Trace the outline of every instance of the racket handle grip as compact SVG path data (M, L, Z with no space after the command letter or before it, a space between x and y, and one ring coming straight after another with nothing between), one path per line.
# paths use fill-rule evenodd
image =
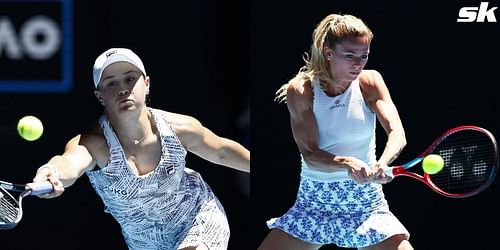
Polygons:
M53 191L53 187L51 183L48 181L44 181L40 182L30 183L29 188L31 188L32 191L31 191L30 195L38 195L51 192Z
M385 175L392 177L394 177L394 175L393 171L394 167L385 167L384 169Z

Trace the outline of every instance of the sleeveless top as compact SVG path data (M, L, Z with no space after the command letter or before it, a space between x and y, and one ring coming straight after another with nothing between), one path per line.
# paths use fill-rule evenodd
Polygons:
M409 233L397 218L391 213L381 185L377 183L366 183L360 184L349 178L345 171L339 171L331 173L318 171L309 167L302 157L301 179L295 203L284 215L268 220L267 224L270 229L278 228L294 237L306 242L323 245L332 244L346 248L358 248L370 246L377 244L395 234L404 234L408 239ZM313 85L313 111L316 119L319 132L319 147L324 150L336 155L351 156L358 158L371 167L376 163L375 146L375 136L376 114L372 112L364 101L359 84L359 79L355 79L343 94L333 97L327 96L316 81Z
M88 171L86 173L94 189L102 199L105 206L105 212L111 213L120 225L126 241L130 249L177 249L188 237L197 243L184 242L182 244L193 245L199 244L204 238L223 238L217 243L212 243L223 249L228 240L229 232L224 211L222 207L208 185L204 181L199 173L185 167L185 157L187 152L159 110L149 108L160 135L162 148L161 158L157 167L150 173L140 176L134 175L127 163L127 158L121 145L109 122L104 114L98 119L110 151L107 166L98 170ZM212 235L206 236L207 232L204 227L199 227L198 223L205 223L212 227ZM199 214L203 214L203 221L199 220ZM209 220L218 220L212 224ZM199 228L198 232L192 228ZM211 213L215 216L206 216ZM202 242L207 245L211 243Z
M348 156L352 156L361 160L371 167L376 163L375 142L376 114L370 110L363 98L359 84L359 77L350 84L344 93L333 97L328 96L321 88L318 80L313 83L313 111L316 119L319 138L318 144L320 148L334 155ZM347 176L342 172L322 172L309 167L301 154L301 176L320 181L332 181L339 178L339 176Z

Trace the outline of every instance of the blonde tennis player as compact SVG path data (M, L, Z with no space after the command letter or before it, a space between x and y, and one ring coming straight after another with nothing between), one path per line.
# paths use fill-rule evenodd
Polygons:
M279 90L277 100L286 101L290 116L293 135L302 157L300 185L295 204L282 216L270 219L267 223L271 230L260 246L259 250L300 249L317 249L326 244L334 244L341 247L364 249L413 249L409 242L409 232L391 212L383 193L381 184L392 180L381 169L395 159L406 144L404 130L396 108L380 73L374 70L364 70L368 57L373 34L364 22L355 16L331 14L325 17L314 30L310 56L300 72ZM387 133L388 139L380 159L376 159L375 148L375 129L377 118ZM338 177L343 174L350 177L346 180Z

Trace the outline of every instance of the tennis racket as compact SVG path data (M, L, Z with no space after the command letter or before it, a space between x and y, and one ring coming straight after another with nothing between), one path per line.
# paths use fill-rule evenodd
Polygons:
M390 176L406 176L420 181L424 183L436 192L446 197L459 198L469 197L477 194L486 189L494 180L498 167L498 148L497 143L492 133L483 128L475 126L460 126L447 131L439 137L422 153L413 160L405 164L398 166L388 167L384 172ZM432 175L424 172L423 175L408 170L419 164L428 154L438 154L444 159L444 166L442 170Z
M22 208L22 201L24 197L31 195L37 195L50 192L53 190L52 184L48 181L39 182L30 184L30 187L26 185L19 184L15 184L7 182L0 181L0 230L5 230L14 228L20 221L22 217L23 213ZM10 194L7 190L14 192L20 193L17 200L11 193Z

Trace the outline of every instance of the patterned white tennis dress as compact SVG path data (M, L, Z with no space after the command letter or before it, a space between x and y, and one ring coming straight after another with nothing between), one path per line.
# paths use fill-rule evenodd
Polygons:
M105 115L100 116L99 122L110 150L110 154L107 166L101 169L86 172L93 187L104 202L105 212L109 212L119 223L129 249L145 250L154 249L175 249L204 244L210 249L226 250L230 233L224 209L210 188L204 181L199 173L185 167L186 151L166 120L162 116L159 110L149 108L160 134L162 147L161 161L154 171L142 176L135 175L128 166L125 154L118 139Z
M304 241L317 244L334 244L338 246L351 248L364 247L376 244L395 234L405 234L409 238L409 233L400 222L390 211L382 189L382 185L373 183L365 184L359 184L352 180L338 179L338 173L329 173L317 171L309 167L302 157L301 180L295 204L282 217L270 219L267 223L269 228L278 228ZM317 80L313 85L313 111L318 124L320 148L335 155L353 156L372 166L376 163L375 146L375 136L376 116L365 103L359 85L359 79L355 79L343 94L333 97L328 97L320 87Z

